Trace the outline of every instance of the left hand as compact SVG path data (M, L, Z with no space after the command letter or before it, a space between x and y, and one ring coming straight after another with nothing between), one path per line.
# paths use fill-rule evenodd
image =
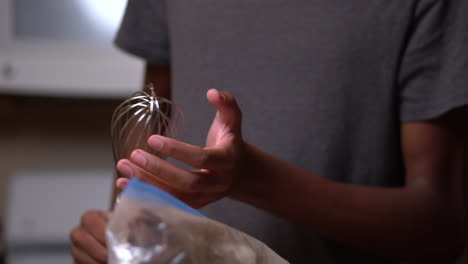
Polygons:
M81 216L80 224L71 231L70 238L72 242L72 255L75 264L92 264L107 263L106 235L105 234L106 226L111 215L111 213L106 211L88 211Z
M207 91L207 100L218 110L210 129L206 141L206 147L203 148L158 135L154 135L149 138L148 144L159 152L189 165L196 169L192 170L184 169L139 149L132 152L130 159L123 159L118 162L117 167L122 174L128 177L134 177L162 188L194 207L199 208L217 200L235 191L239 186L240 178L247 173L246 144L241 137L241 112L233 96L227 92L219 92L214 89ZM119 188L123 188L129 180L121 178L116 183Z

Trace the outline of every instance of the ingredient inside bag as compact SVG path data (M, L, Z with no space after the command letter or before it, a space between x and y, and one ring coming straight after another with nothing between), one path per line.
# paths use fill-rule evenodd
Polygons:
M202 216L199 212L161 190L133 179L121 195L120 202L116 206L107 228L107 243L110 264L141 264L145 263L158 264L201 264L212 263L235 264L279 264L288 263L264 244L248 235L221 223Z

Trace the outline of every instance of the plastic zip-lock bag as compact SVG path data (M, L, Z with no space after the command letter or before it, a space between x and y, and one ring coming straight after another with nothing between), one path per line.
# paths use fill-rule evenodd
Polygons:
M264 244L242 232L218 222L205 217L197 211L186 204L158 188L141 182L133 178L121 195L119 202L116 206L108 224L106 232L107 236L107 244L109 255L109 264L209 264L213 263L232 264L281 264L288 263Z

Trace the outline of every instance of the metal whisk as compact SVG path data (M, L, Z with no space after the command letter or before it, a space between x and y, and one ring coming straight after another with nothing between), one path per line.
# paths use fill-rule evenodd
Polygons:
M147 141L151 135L157 134L173 138L177 136L177 129L181 120L183 117L182 112L179 107L168 99L157 97L153 85L149 84L147 87L151 93L141 91L136 93L117 107L113 114L111 124L111 133L114 158L116 162L123 158L128 158L133 150L138 149L142 149L157 156L162 157L158 152L148 146Z

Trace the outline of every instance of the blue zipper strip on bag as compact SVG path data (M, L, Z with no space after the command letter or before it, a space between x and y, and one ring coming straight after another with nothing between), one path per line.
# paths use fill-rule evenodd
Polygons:
M141 200L157 204L164 206L169 206L177 208L181 210L198 216L206 217L195 209L178 199L170 194L155 186L147 184L136 179L132 178L129 183L127 187L123 191L122 195L133 199Z

